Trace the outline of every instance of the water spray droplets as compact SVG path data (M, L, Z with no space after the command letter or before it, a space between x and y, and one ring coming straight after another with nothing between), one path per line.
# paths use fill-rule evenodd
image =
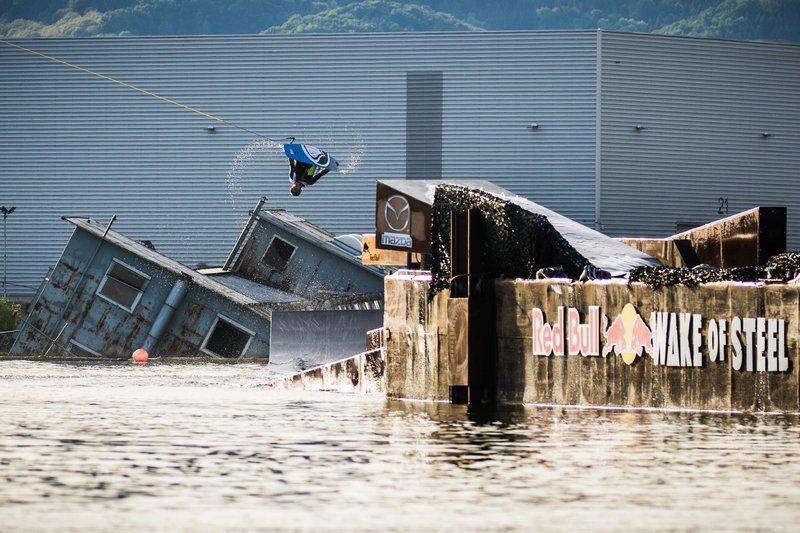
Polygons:
M341 161L339 172L344 175L347 175L357 169L366 152L364 140L362 135L359 132L355 137L353 145L348 152L347 156Z
M277 142L265 139L261 139L248 144L236 154L226 175L226 182L228 190L228 203L235 208L237 203L236 199L242 196L243 192L241 184L241 174L249 165L255 155L262 152L271 151L282 154L282 144Z

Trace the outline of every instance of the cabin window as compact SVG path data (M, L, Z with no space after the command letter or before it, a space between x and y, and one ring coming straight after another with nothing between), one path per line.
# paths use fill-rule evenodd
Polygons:
M149 276L114 258L98 288L97 293L100 297L130 312L136 307L151 276Z
M284 272L296 249L295 246L277 236L274 236L261 261L278 272Z
M205 338L201 347L201 351L210 355L218 357L234 358L242 355L246 350L256 333L222 315L218 315Z

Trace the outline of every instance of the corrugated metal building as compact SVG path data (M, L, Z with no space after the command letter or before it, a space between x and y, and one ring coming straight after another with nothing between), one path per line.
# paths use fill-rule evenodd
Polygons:
M800 45L725 41L602 32L600 36L600 123L598 143L598 217L602 230L613 235L664 236L760 205L788 207L788 248L800 250L800 197L797 192L800 181Z
M286 162L277 145L247 150L252 135L6 45L0 46L0 203L19 207L9 219L9 293L31 294L67 237L58 215L120 216L119 230L136 238L152 240L159 250L185 263L221 264L249 205L262 193L270 197L269 207L284 207L336 233L372 229L376 178L484 178L584 224L591 224L612 235L659 236L756 205L789 205L789 248L800 248L800 200L793 194L800 164L800 46L738 42L593 31L514 32L64 39L19 41L23 45L140 86L275 138L290 135L330 150L350 172L327 176L299 198L289 196Z

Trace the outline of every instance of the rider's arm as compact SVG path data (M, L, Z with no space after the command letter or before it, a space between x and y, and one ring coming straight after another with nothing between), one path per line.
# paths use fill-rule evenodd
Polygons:
M313 176L306 179L306 181L308 185L312 185L315 183L326 174L330 171L330 168L326 168L324 169Z

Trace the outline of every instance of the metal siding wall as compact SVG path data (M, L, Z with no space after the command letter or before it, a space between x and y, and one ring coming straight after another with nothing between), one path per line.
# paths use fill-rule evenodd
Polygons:
M479 33L461 43L455 43L445 51L443 138L443 177L448 178L485 179L585 224L593 224L595 217L594 209L596 56L596 32L543 32ZM532 122L539 123L539 130L530 130Z
M718 197L728 197L730 214L758 206L788 206L789 249L800 249L800 197L796 194L800 176L800 46L777 44L734 42L602 32L601 229L614 236L666 236L675 232L676 222L701 224L720 218ZM762 138L762 131L773 133L773 137ZM636 123L647 128L636 132Z
M0 203L19 207L9 220L9 280L18 294L32 294L49 265L54 264L72 229L59 215L87 215L105 222L115 212L120 218L114 228L134 238L153 240L159 251L193 266L197 261L222 264L249 210L261 194L269 195L269 206L286 208L336 233L373 230L375 178L405 178L406 73L418 70L442 70L444 90L443 177L487 179L584 222L593 220L595 32L574 32L537 32L195 37L29 40L21 44L143 87L272 136L294 135L306 142L323 146L347 165L351 157L362 158L354 173L327 176L298 199L288 195L288 168L279 146L255 154L236 180L225 180L237 152L254 139L241 131L217 124L215 134L204 129L213 122L159 101L6 46L0 46ZM542 125L536 133L525 127L535 120Z

